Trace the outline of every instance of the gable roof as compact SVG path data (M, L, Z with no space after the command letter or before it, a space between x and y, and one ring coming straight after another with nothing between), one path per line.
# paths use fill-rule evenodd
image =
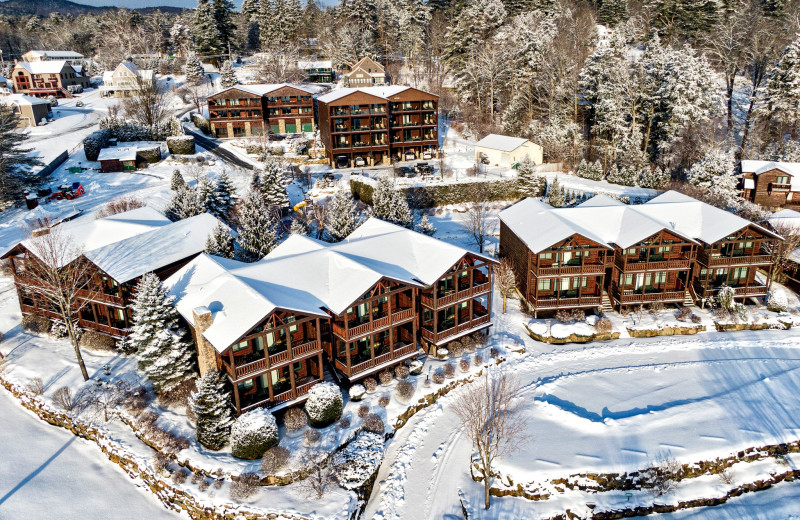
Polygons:
M385 68L380 63L369 57L366 56L361 58L358 62L351 66L351 73L357 71L355 70L360 69L369 74L379 76L384 74ZM376 70L372 71L368 70L374 66Z
M497 134L489 134L478 142L475 146L495 149L507 152L512 152L529 141L527 139L501 135Z
M116 160L123 161L135 161L136 159L138 148L135 146L116 146L114 147L109 147L101 149L98 155L98 161Z
M49 105L49 102L45 99L35 97L22 94L12 94L0 96L0 103L7 105L17 104L18 105Z
M800 229L800 212L789 209L783 209L776 212L765 219L772 225L777 225L779 224L794 227Z
M18 62L17 65L27 70L31 74L60 74L65 67L71 67L66 61L62 60L56 61L48 61L26 62Z
M751 173L757 175L776 169L783 171L791 175L800 175L800 163L796 162L773 161L753 160L741 160L741 171L744 173Z
M52 56L61 58L74 59L80 59L84 57L84 55L74 51L44 50L31 50L25 53L26 54L31 53L42 56Z
M302 85L283 83L279 84L252 84L244 85L238 84L220 91L210 96L213 97L225 92L232 90L239 90L259 96L265 96L271 92L278 90L285 87L289 87L300 90L309 94L314 94L318 89Z

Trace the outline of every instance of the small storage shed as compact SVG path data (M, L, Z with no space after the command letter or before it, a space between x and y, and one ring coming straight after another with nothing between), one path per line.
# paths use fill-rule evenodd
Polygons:
M129 146L127 147L119 147L105 148L101 150L98 157L101 167L101 171L105 173L110 172L132 171L136 170L137 148Z
M527 154L535 165L540 165L543 161L543 151L542 147L526 139L496 134L490 134L478 142L475 147L475 160L480 162L483 156L487 157L490 165L499 166L510 168L516 163L520 162Z

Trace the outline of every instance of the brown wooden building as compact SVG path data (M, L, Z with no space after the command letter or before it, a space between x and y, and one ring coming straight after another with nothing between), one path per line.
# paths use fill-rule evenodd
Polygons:
M100 332L118 338L126 336L131 322L130 304L140 277L146 273L153 272L163 280L171 275L204 250L207 237L217 225L218 220L208 213L173 223L151 208L145 207L108 217L84 222L78 220L58 225L57 232L85 248L82 256L69 259L65 266L74 261L88 261L91 265L91 282L78 295L80 301L77 318L80 327ZM2 257L10 261L22 313L43 316L52 320L60 320L59 314L51 311L46 301L36 290L37 280L30 276L30 263L38 261L34 237L19 243Z
M17 62L11 72L14 85L15 92L38 97L46 97L50 95L57 97L72 97L72 92L69 91L68 87L76 85L86 89L89 85L89 77L80 66L78 70L65 61L39 61L35 62Z
M389 164L391 160L409 160L434 157L438 149L438 96L414 88L401 86L349 89L348 87L317 97L319 127L321 138L331 165L338 167L353 167Z
M745 199L768 208L775 207L789 207L800 208L800 163L747 160L742 160L740 167L740 184L741 196Z
M325 377L325 362L331 378L354 382L393 367L418 355L419 344L434 349L462 336L487 329L490 325L492 260L420 234L371 218L341 243L328 244L294 234L261 261L250 265L202 254L166 281L172 288L178 310L192 328L197 346L201 373L215 369L226 373L233 389L235 405L239 413L256 406L282 406L304 399L309 388Z
M315 131L314 116L313 90L303 86L283 84L238 85L224 90L208 97L209 120L213 134L219 138L247 137L264 135L266 131L273 134L289 134Z
M766 286L756 283L756 270L768 268L770 259L762 252L769 241L779 239L774 233L741 218L675 192L668 192L643 205L628 206L604 196L598 196L575 208L555 209L537 200L527 199L501 212L500 253L510 258L516 273L520 290L535 313L574 308L629 307L656 303L689 303L703 301L716 293L723 284L734 287L737 299L766 296Z

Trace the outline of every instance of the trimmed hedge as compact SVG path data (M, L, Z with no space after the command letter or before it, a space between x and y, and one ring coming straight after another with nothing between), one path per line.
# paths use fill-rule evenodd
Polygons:
M161 150L160 146L155 146L151 148L138 149L137 154L137 159L141 159L145 161L150 164L159 162L161 159Z
M516 200L522 197L520 193L515 179L503 179L494 181L479 182L467 182L451 184L439 184L424 186L413 186L404 189L410 208L421 209L468 202L511 200ZM367 204L372 204L374 189L372 185L356 177L351 177L350 182L351 190L355 199L360 200Z
M167 146L170 153L174 155L190 155L195 154L195 141L193 136L189 135L184 135L182 136L171 136L166 138Z
M191 113L191 120L194 125L205 134L210 135L211 131L209 120L197 113Z
M84 150L87 160L92 161L97 161L101 149L107 145L110 134L108 130L103 129L94 132L85 138L83 142L84 146Z

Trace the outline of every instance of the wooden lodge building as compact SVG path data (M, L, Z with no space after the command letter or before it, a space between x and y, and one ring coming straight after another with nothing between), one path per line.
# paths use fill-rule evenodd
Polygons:
M219 138L232 138L261 136L267 133L278 134L290 134L315 131L313 94L317 91L314 87L284 84L257 84L255 85L238 85L221 91L208 98L209 119L212 133Z
M725 285L734 287L737 299L766 296L766 286L758 283L754 277L758 268L769 270L770 258L763 250L767 242L780 239L777 235L762 227L732 214L673 191L669 191L642 205L630 206L600 194L574 208L554 208L536 199L526 199L501 212L500 255L511 259L521 294L535 313L577 308L609 308L636 307L657 302L683 304L705 301Z
M800 163L794 162L780 162L753 160L742 160L740 167L740 194L744 199L766 207L792 207L800 210Z
M37 97L46 97L50 95L57 97L72 97L72 93L68 88L72 86L79 86L83 88L88 88L90 79L81 66L71 64L64 60L60 61L16 62L11 72L15 92Z
M414 88L403 86L389 86L385 87L342 88L317 97L317 110L321 139L331 165L337 167L351 167L389 164L392 158L400 160L415 160L425 156L434 157L438 149L438 96Z
M65 265L75 261L89 261L92 282L78 294L80 302L76 310L79 327L119 338L126 336L131 322L130 304L140 277L151 271L164 280L204 250L207 238L219 221L208 213L173 223L152 208L144 207L100 219L70 221L51 228L51 232L63 233L63 238L72 241L76 247L75 251L83 250L82 256L65 259ZM59 321L60 315L51 311L45 300L32 289L36 281L29 276L31 262L38 262L34 238L22 241L3 255L2 259L9 259L22 314L32 314Z
M345 240L334 245L294 234L258 263L247 264L202 254L165 281L176 298L177 309L191 327L197 346L201 373L216 369L226 374L231 385L237 414L259 406L273 407L303 400L311 386L327 377L355 382L417 356L419 344L434 349L454 339L490 328L491 290L493 260L438 240L373 218L364 223Z

